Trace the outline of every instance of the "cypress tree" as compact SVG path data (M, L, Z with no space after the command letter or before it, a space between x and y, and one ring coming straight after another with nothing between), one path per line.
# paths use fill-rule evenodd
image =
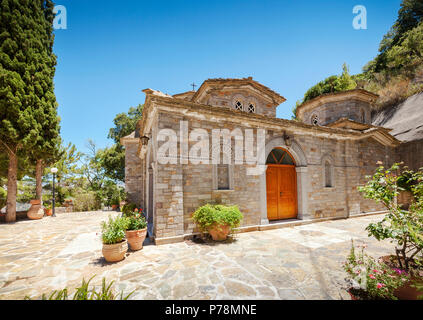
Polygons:
M57 111L57 106L53 90L53 79L55 71L56 58L52 52L53 42L53 3L49 0L0 0L0 144L3 151L7 153L8 161L7 206L6 222L16 221L16 206L18 159L18 153L27 156L38 156L37 151L55 144L54 138L59 134Z

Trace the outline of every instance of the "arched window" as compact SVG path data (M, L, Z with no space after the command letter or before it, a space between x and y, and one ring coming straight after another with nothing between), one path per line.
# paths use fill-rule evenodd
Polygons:
M242 102L238 100L239 101L236 101L235 105L235 109L241 111L243 111L243 107Z
M311 123L314 125L318 125L319 123L319 119L317 115L313 115L311 119Z
M280 148L276 148L272 150L267 159L266 164L291 165L295 165L295 163L290 154L286 151Z
M324 171L325 177L325 187L329 187L327 188L333 187L332 178L332 169L331 165L329 161L325 161L325 167Z
M217 189L220 190L229 190L230 188L230 182L229 169L229 165L225 164L221 164L217 165Z
M248 112L250 113L254 113L256 112L256 108L254 103L250 103L248 107Z

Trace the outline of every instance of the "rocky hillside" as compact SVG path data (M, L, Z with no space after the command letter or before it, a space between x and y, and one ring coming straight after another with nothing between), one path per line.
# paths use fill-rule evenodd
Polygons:
M391 108L385 109L374 114L372 118L374 126L375 125L393 129L391 134L401 141L404 142L408 142L423 139L423 92L412 96L403 102Z

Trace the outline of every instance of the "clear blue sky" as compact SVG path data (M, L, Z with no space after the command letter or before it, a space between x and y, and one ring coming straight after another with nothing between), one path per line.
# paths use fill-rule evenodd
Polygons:
M359 73L364 65L376 55L380 41L397 18L400 0L332 0L310 1L279 0L269 1L229 0L199 1L83 0L56 0L56 5L64 5L67 9L68 30L56 30L54 51L58 56L55 86L61 120L61 134L65 141L74 143L82 151L86 151L85 142L90 137L101 147L110 146L113 142L106 137L116 114L144 102L145 97L141 90L151 88L174 94L190 90L192 81L199 85L206 79L220 77L240 78L250 76L284 96L288 100L277 109L277 117L290 118L292 108L310 86L331 75L340 73L342 64L346 61L352 74ZM367 9L368 30L355 30L352 25L354 15L352 11L355 5L364 5Z

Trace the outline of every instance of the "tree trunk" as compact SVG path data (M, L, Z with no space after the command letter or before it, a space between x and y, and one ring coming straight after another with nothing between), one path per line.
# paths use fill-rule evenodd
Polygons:
M18 160L16 152L15 153L9 152L8 178L7 189L7 199L6 216L5 218L6 222L16 222L16 208L17 186L17 180Z
M43 167L43 160L39 159L36 163L36 199L41 201L41 205L43 204L42 197L42 185Z

